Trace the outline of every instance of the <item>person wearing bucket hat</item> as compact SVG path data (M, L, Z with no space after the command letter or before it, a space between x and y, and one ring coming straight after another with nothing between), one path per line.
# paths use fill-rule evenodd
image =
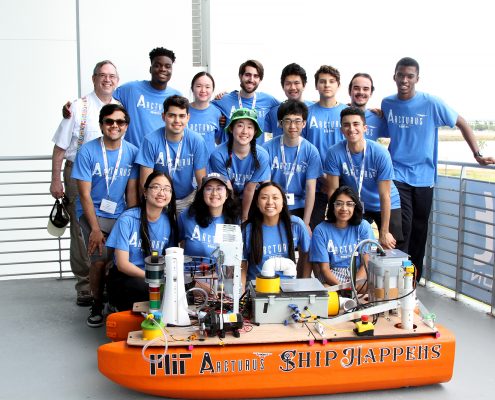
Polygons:
M228 133L228 141L216 148L210 157L210 168L212 172L216 172L227 177L231 182L235 194L242 199L242 206L241 221L246 220L253 196L258 183L266 181L270 179L269 157L267 151L256 143L256 137L263 133L258 123L256 112L250 109L242 108L234 112L226 129Z
M213 100L212 103L221 110L222 114L229 120L236 109L247 108L254 110L258 116L258 123L264 133L264 124L265 118L271 108L278 105L279 101L269 94L257 91L258 87L264 76L264 67L259 61L250 59L240 65L238 74L240 82L241 89L225 94L218 99ZM264 134L257 136L257 143L261 145L266 141L270 140L271 136L267 138ZM229 138L226 136L225 141Z
M238 200L234 195L231 183L225 176L218 173L213 172L203 178L202 183L195 196L193 203L179 215L178 221L179 229L179 240L183 243L184 253L189 256L195 256L210 257L212 253L216 248L214 241L215 230L217 224L239 224L240 220L240 206Z

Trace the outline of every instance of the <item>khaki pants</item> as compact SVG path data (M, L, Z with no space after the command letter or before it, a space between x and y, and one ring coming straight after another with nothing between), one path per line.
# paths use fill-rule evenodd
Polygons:
M72 163L66 161L65 167L63 172L65 189L65 195L69 200L68 210L70 217L70 263L71 269L77 280L75 288L78 293L83 290L90 292L89 281L89 269L90 263L82 236L80 227L77 218L75 208L75 204L78 193L76 180L71 178L72 167Z

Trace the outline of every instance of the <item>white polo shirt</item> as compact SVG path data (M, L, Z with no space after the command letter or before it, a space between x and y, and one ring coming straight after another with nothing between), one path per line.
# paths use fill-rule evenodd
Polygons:
M55 145L66 150L65 157L68 160L74 162L78 148L77 144L80 132L80 126L82 121L83 107L84 102L81 97L72 103L70 108L72 116L68 119L63 118L52 139ZM94 91L85 96L87 99L87 107L86 126L84 136L83 144L101 136L101 131L99 125L99 116L101 108L105 105L97 96ZM111 103L118 104L119 102L112 98Z

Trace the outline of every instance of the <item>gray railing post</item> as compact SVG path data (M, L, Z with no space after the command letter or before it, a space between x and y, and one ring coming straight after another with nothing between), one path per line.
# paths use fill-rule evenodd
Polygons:
M435 206L436 198L436 192L434 189L433 202L433 206L430 212L428 223L428 230L426 247L425 262L424 264L426 267L423 275L426 283L431 280L432 251L433 241L433 234L432 236L433 228L433 221L434 215L433 210Z
M458 223L457 245L456 264L456 282L455 299L458 300L460 295L462 291L462 277L463 271L462 267L463 263L464 243L465 219L465 211L464 207L466 200L466 186L465 173L466 169L462 165L461 170L459 186Z

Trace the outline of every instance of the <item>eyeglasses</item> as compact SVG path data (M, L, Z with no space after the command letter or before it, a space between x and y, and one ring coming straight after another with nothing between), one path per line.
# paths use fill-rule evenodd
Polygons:
M354 208L356 204L355 202L351 201L345 201L347 202L341 201L335 201L334 203L334 207L337 208L342 208L345 206L348 208Z
M109 118L105 118L102 123L108 126L113 126L115 122L118 126L118 127L122 127L126 125L127 125L127 123L126 121L121 119L117 120L116 120Z
M304 119L295 119L293 120L288 118L284 118L282 121L283 125L289 127L293 124L298 127L302 125L304 121L302 120Z
M204 192L208 194L211 194L215 192L221 194L219 193L223 193L226 191L226 187L224 186L219 186L215 187L211 186L208 186L204 188Z
M117 79L117 76L114 74L110 74L98 73L96 76L101 79L107 78L111 80L113 80Z
M159 185L153 185L148 188L153 194L157 194L161 192L168 193L172 193L172 189L170 186L166 186L162 187Z

